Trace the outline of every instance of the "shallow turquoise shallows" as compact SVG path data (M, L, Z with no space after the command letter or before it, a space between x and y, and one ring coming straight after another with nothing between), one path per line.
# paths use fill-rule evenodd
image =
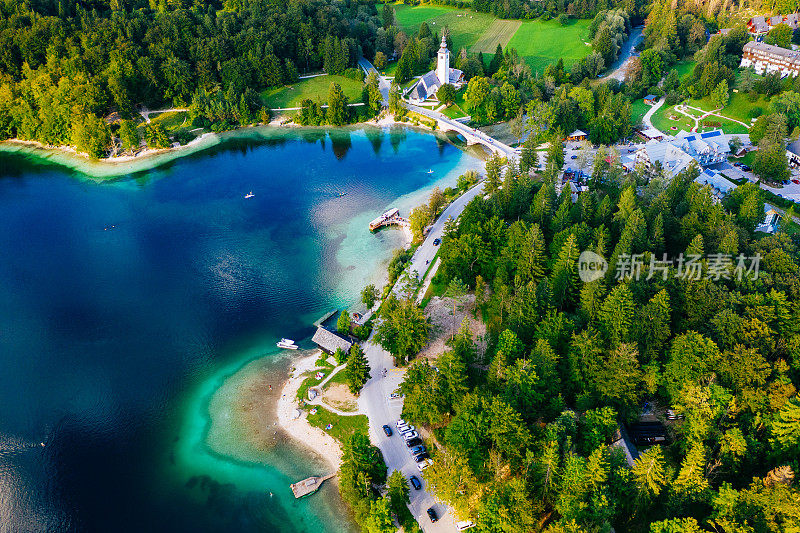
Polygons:
M211 420L229 417L233 405L218 393L229 378L253 361L268 368L278 389L291 361L273 346L280 337L299 339L303 348L310 348L311 323L330 309L356 303L362 286L371 281L379 282L392 250L405 242L398 229L369 234L367 223L388 208L398 206L405 215L436 185L454 185L456 176L479 161L440 138L411 130L343 129L334 131L300 130L242 136L153 170L101 182L29 156L0 154L0 531L349 531L352 526L332 483L310 498L294 501L287 484L325 469L324 463L276 433L273 442L257 453L224 434L209 435Z

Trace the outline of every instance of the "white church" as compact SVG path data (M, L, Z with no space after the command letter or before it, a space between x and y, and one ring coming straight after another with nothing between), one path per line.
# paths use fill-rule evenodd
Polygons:
M450 68L450 53L447 47L446 40L446 36L443 32L441 45L437 55L437 65L435 71L431 71L422 76L419 81L410 92L408 96L411 101L417 103L421 103L430 98L436 98L436 91L443 85L448 83L452 85L457 89L461 88L464 82L463 72L461 70Z

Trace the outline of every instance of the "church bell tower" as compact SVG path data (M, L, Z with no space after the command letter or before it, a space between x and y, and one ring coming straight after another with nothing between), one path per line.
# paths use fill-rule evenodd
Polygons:
M450 53L447 48L446 37L446 33L443 31L441 45L437 57L437 63L436 74L440 84L442 85L449 83L450 59Z

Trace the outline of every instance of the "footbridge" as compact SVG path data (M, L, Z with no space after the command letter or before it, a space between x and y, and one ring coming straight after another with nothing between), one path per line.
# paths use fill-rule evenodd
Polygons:
M513 148L499 141L479 130L471 127L458 121L451 119L440 113L405 102L405 106L410 110L431 119L436 120L438 129L445 132L453 132L462 136L466 141L467 145L481 144L494 153L510 159L519 156Z

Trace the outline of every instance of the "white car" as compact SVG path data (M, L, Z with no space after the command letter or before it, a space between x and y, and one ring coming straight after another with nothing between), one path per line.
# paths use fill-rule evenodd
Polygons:
M425 459L425 460L417 464L417 467L421 473L424 469L433 464L433 461L430 459Z
M457 531L462 531L470 528L475 526L474 522L470 520L466 520L468 521L460 521L456 523L456 527Z
M400 419L394 424L398 427L402 425L408 425L406 421L402 419Z
M414 430L409 431L411 432L401 433L401 434L406 441L410 440L414 438L419 438L419 434Z
M415 426L404 426L402 429L398 427L398 432L402 435L404 435L414 431L416 429Z

